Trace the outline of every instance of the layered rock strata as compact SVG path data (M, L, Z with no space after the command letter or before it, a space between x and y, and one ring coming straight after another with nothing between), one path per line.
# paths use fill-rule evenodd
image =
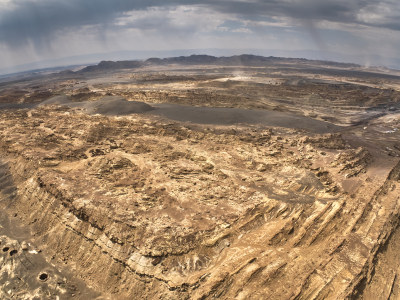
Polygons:
M139 294L148 299L339 299L372 296L379 287L387 298L398 298L398 266L392 269L388 266L399 256L393 247L397 244L400 207L400 165L395 157L378 155L367 146L357 147L340 135L314 135L303 138L306 133L289 129L250 127L209 127L165 122L144 116L118 117L92 116L65 108L39 108L34 110L2 112L0 124L1 158L7 164L14 190L2 185L2 204L32 228L35 241L49 260L66 264L91 286L112 298L127 299Z

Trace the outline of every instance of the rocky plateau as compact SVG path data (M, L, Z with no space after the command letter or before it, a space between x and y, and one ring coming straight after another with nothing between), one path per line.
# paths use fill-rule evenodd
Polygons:
M316 61L241 56L226 58L192 56L167 59L152 59L142 62L105 62L77 71L2 80L0 84L0 299L362 299L400 299L400 72L386 69L368 69L355 65Z

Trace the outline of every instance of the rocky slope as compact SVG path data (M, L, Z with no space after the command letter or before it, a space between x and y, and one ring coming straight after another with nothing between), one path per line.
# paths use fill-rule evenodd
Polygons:
M31 110L1 111L0 130L0 155L8 170L7 181L3 180L1 188L2 204L10 214L16 214L22 224L29 225L33 233L32 240L43 252L46 258L57 264L65 264L79 277L105 297L116 299L131 299L134 294L149 299L320 299L370 298L380 290L384 298L398 298L398 224L400 217L400 165L396 156L390 156L379 144L359 141L355 133L317 135L298 130L255 126L213 126L176 123L143 115L121 117L84 114L81 110L64 107L41 107Z

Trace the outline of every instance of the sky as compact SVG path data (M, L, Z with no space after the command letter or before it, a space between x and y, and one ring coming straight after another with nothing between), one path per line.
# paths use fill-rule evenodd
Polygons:
M146 54L151 57L154 52L177 53L181 50L189 49L195 52L213 51L205 49L219 49L222 54L255 52L266 55L317 58L339 61L351 61L365 65L381 65L400 68L400 6L397 0L238 0L234 1L218 0L145 0L0 0L0 70L18 70L19 66L33 63L38 67L61 63L80 63L84 60L100 60L102 53L106 59L108 53L114 53L115 59L119 58L118 53L125 53L120 58L126 59L145 58Z

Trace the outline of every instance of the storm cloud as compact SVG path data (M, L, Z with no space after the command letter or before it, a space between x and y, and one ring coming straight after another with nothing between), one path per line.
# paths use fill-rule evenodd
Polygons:
M400 43L399 35L400 27L400 7L394 0L375 1L369 0L324 0L272 0L268 1L250 0L224 1L174 0L157 1L153 0L5 0L0 0L0 44L11 58L13 49L29 49L34 52L37 60L40 52L48 52L51 48L59 53L61 48L72 39L70 50L75 55L95 49L101 41L121 44L120 48L135 50L142 37L145 47L164 48L181 48L186 44L188 49L198 47L200 42L206 43L203 48L219 46L218 40L232 48L236 47L242 41L255 42L257 37L267 41L266 47L285 47L286 43L292 38L297 48L305 48L309 41L314 42L314 48L323 51L341 42L347 48L368 47L370 35L382 37L387 36L388 48L396 48ZM126 39L130 36L135 37L136 44L128 45ZM192 44L192 36L196 36L199 43ZM380 48L370 55L382 54ZM170 45L165 44L166 37L170 37ZM80 40L84 49L79 49ZM263 46L255 43L258 48Z

